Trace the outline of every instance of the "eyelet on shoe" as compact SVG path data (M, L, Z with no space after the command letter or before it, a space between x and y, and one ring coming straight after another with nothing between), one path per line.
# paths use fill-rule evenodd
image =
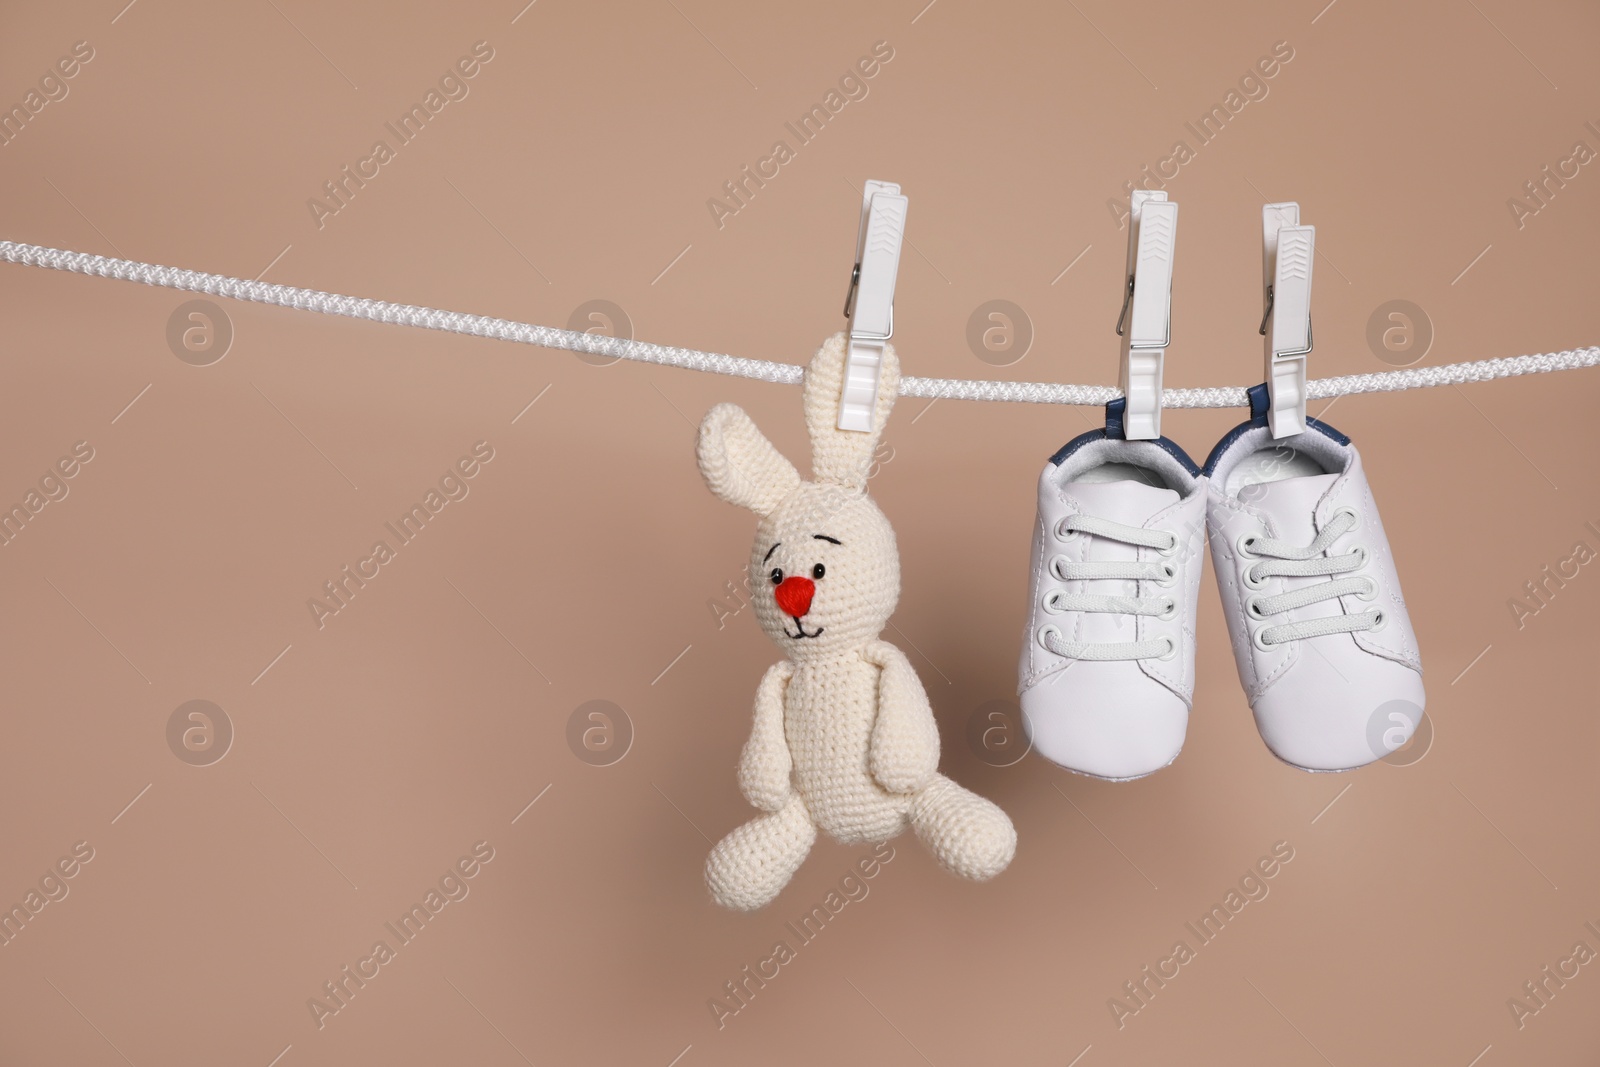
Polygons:
M1177 651L1177 642L1170 637L1164 637L1167 647L1167 651L1155 658L1162 661L1171 661L1176 657Z
M1251 636L1252 645L1259 651L1264 652L1271 652L1276 645L1265 643L1264 636L1268 627L1263 626L1252 631Z
M1236 552L1240 558L1249 559L1255 559L1260 557L1249 547L1259 538L1253 535L1241 535L1236 541Z
M1079 536L1079 531L1065 529L1065 525L1068 517L1064 517L1055 524L1053 532L1056 539L1064 543L1069 542L1075 539Z
M1177 568L1171 564L1163 564L1162 569L1164 577L1155 581L1156 586L1163 588L1169 588L1175 585L1177 580Z
M1341 506L1335 510L1329 521L1336 519L1342 514L1349 514L1353 521L1352 530L1361 528L1361 518L1360 514L1356 509L1346 506Z
M1056 606L1056 602L1061 593L1058 592L1052 592L1045 595L1041 598L1041 607L1047 614L1060 614L1064 609Z
M1058 554L1051 557L1048 567L1050 574L1059 581L1069 581L1060 570L1061 565L1072 562L1063 555Z
M1160 548L1155 549L1159 557L1166 559L1170 559L1177 555L1178 551L1178 538L1174 535L1169 535L1171 538L1171 544L1164 549Z
M1379 591L1377 582L1369 578L1365 579L1367 583L1367 593L1355 593L1356 598L1366 602L1371 602L1377 600Z
M1166 622L1171 621L1176 618L1178 605L1175 598L1168 598L1164 610L1160 613L1154 616L1157 620Z
M1375 616L1373 624L1368 628L1368 632L1377 632L1382 630L1386 627L1388 619L1387 613L1380 609L1375 612Z
M1364 545L1355 545L1350 548L1349 553L1360 556L1360 562L1354 569L1359 570L1365 567L1370 558L1370 554Z
M1260 590L1265 588L1267 579L1255 577L1256 565L1245 568L1241 575L1242 581L1246 588L1253 590Z
M1252 596L1246 599L1245 605L1247 613L1254 619L1263 620L1267 617L1259 611L1259 598Z
M1044 649L1052 654L1059 654L1049 647L1047 640L1047 636L1053 634L1058 641L1062 638L1062 634L1059 628L1053 625L1047 625L1040 628L1037 632L1037 639L1039 643Z

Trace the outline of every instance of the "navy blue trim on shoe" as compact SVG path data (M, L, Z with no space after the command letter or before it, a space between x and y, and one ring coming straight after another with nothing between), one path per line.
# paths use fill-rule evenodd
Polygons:
M1260 420L1264 424L1270 405L1270 395L1269 388L1266 382L1247 388L1247 396L1251 420Z
M1232 429L1214 446L1207 458L1202 472L1208 477L1212 475L1221 456L1248 430L1266 426L1270 399L1268 387L1264 382L1246 389L1252 418ZM1328 424L1316 419L1307 417L1307 430L1316 430L1342 446L1349 445L1351 441L1349 437Z
M1124 415L1126 404L1125 398L1118 397L1106 404L1106 426L1102 429L1090 430L1072 439L1051 457L1050 463L1057 466L1079 449L1093 441L1106 440L1125 440ZM1202 470L1181 447L1169 439L1162 437L1150 442L1160 447L1175 459L1193 476L1199 476Z
M1105 405L1105 432L1108 439L1125 439L1125 420L1126 398L1114 398Z
M1108 439L1108 435L1104 429L1095 429L1086 432L1072 439L1051 456L1049 462L1059 467L1063 461L1082 447L1093 441Z

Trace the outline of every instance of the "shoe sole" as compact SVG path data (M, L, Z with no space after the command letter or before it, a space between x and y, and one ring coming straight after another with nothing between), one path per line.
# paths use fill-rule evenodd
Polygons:
M1365 763L1348 767L1334 768L1317 768L1307 767L1286 759L1264 744L1264 748L1277 760L1281 763L1302 772L1310 774L1344 774L1362 770L1377 762L1381 762L1382 757L1377 757Z
M1137 781L1155 774L1173 765L1180 754L1181 750L1167 763L1151 771L1129 776L1117 777L1096 774L1056 764L1045 757L1047 761L1077 776L1107 782L1115 783Z

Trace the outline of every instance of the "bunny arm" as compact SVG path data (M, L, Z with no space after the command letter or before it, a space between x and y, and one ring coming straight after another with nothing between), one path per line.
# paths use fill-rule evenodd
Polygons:
M862 650L863 659L880 668L877 716L870 739L869 768L874 779L886 790L896 793L915 793L924 787L936 773L939 759L940 739L929 700L908 658L895 646L883 641L873 641Z
M786 687L794 671L794 664L786 659L770 667L759 684L755 698L752 731L741 753L738 778L741 791L752 806L767 812L778 812L793 794L790 778L792 761L784 730L784 696Z

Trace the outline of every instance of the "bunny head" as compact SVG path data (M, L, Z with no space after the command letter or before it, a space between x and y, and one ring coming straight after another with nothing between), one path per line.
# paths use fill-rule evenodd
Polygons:
M803 481L795 468L761 433L743 409L728 403L713 408L701 423L697 453L700 470L709 488L720 499L752 510L760 519L749 563L755 613L764 631L792 661L815 661L848 653L877 638L894 610L899 596L899 559L893 531L886 517L865 493L869 468L899 385L898 361L890 347L884 347L873 432L848 431L837 428L847 340L841 333L824 342L804 374L804 410L813 453L813 481Z

